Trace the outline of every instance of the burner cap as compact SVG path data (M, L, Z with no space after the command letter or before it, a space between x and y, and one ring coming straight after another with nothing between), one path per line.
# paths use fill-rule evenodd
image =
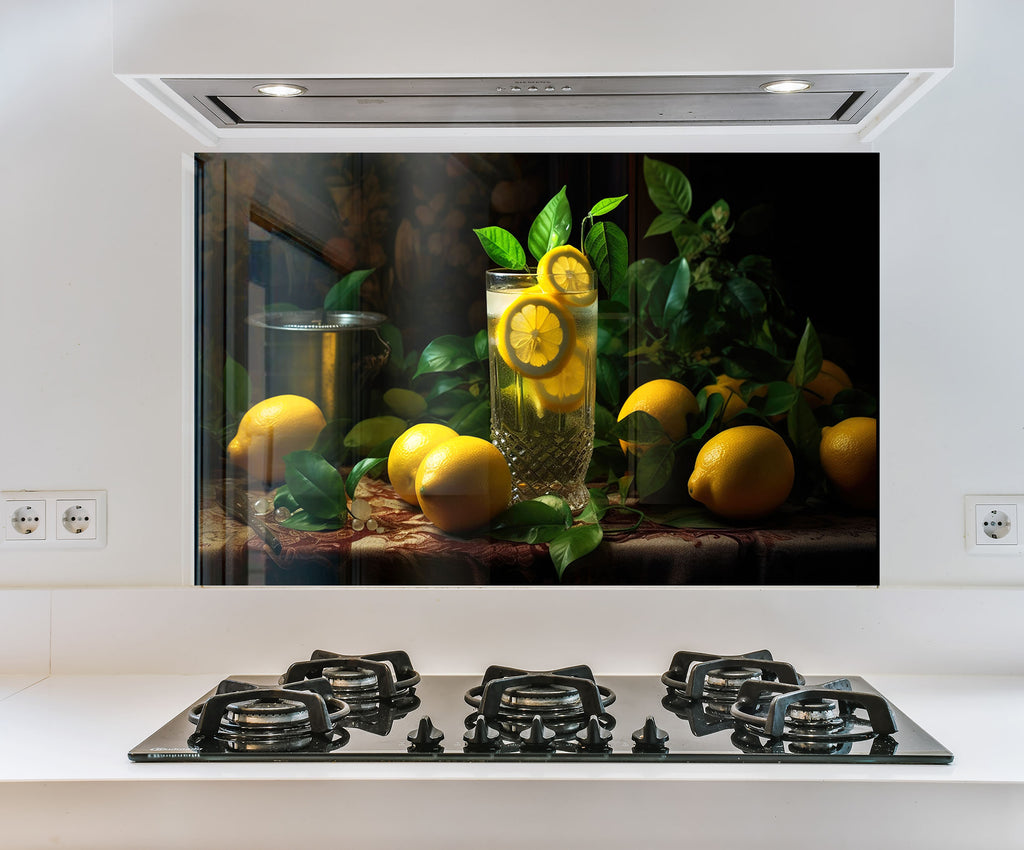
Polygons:
M705 692L714 691L736 692L745 681L758 678L762 675L761 670L747 667L725 667L712 670L707 673L704 680Z
M281 730L300 725L309 726L309 711L301 702L285 699L264 698L235 702L230 704L225 708L224 721L236 727L258 730Z
M322 675L327 678L334 692L340 695L349 695L361 691L377 691L379 679L375 672L367 668L357 667L352 669L337 667L328 667L323 670Z
M553 685L534 685L512 686L502 692L500 699L501 706L516 714L523 712L531 715L538 714L549 717L555 717L566 713L575 714L581 710L582 703L579 690L573 686L552 684Z

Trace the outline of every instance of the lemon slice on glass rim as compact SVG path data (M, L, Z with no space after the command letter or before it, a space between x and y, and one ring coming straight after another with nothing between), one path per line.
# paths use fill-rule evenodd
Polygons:
M551 295L531 289L520 296L506 308L499 319L496 329L496 346L502 359L516 372L530 378L544 378L559 373L574 350L576 343L575 321L568 311Z
M578 249L570 245L562 245L548 251L538 262L537 275L539 283L543 290L562 299L571 306L582 307L592 304L597 297L596 276L586 256Z

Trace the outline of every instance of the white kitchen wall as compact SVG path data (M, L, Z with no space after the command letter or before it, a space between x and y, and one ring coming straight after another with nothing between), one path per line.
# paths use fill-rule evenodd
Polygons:
M109 545L98 551L29 551L0 547L0 586L128 585L171 586L190 583L190 546L182 534L190 503L186 436L191 426L183 394L189 391L183 364L182 183L182 157L195 149L189 137L112 76L110 12L106 0L5 0L0 6L0 432L0 489L107 489ZM966 0L958 4L956 69L875 142L882 166L882 493L881 544L883 585L1024 585L1024 561L1013 558L969 558L963 550L962 500L966 493L1024 493L1024 394L1020 390L1018 327L1024 314L1018 257L1024 214L1024 121L1019 110L1017 38L1024 29L1024 5L1008 0ZM849 262L856 262L857 234L851 233ZM683 138L680 148L701 149Z

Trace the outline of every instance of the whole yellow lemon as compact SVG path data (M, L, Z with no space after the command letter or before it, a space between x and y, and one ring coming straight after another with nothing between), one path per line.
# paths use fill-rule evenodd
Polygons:
M702 503L714 513L725 518L744 520L765 516L779 508L787 498L794 484L795 470L791 452L782 437L770 428L752 425L734 427L721 432L706 443L698 453L693 471L688 482L688 490L692 498Z
M424 423L413 426L400 435L393 445L388 455L387 470L393 487L400 498L409 503L418 506L419 502L416 495L415 481L417 470L424 457L434 448L446 441L459 436L456 431L442 424Z
M494 445L480 438L469 436L457 436L438 445L425 455L418 468L415 480L416 495L424 515L441 530L454 533L467 532L481 527L507 508L511 500L512 488L511 472L505 458Z
M232 463L248 472L249 476L270 485L284 480L285 468L284 457L291 452L310 449L326 424L325 417L317 405L309 399L295 395L279 395L261 401L251 407L240 421L236 435L227 446L227 456Z
M878 508L877 420L869 417L851 417L833 426L823 428L819 453L822 467L833 491L847 504L856 509L868 511Z
M681 383L668 379L655 379L639 386L631 393L622 406L618 416L619 422L635 411L640 410L652 416L658 421L668 438L674 442L684 438L688 432L687 415L699 413L699 406L693 393ZM641 454L651 445L635 443L619 439L623 451Z

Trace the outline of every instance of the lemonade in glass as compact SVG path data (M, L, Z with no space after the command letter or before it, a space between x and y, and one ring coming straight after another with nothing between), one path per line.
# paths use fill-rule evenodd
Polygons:
M596 277L582 253L565 245L551 262L540 262L537 272L497 270L487 271L487 302L491 406L491 439L507 460L513 475L513 497L517 502L552 493L565 499L575 514L584 509L589 497L585 479L593 448L597 327Z

